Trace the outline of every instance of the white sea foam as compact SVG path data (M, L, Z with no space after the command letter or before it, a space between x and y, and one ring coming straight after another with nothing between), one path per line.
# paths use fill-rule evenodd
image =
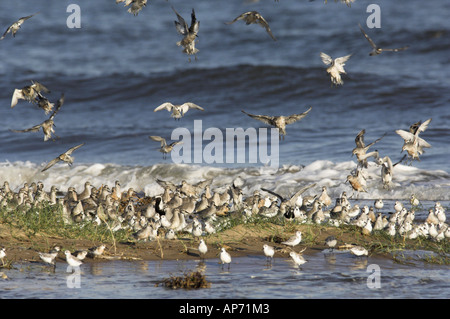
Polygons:
M262 187L272 190L284 196L288 196L305 185L316 182L316 187L307 192L315 194L319 192L320 187L324 185L328 187L330 196L337 197L345 190L350 196L353 192L349 184L345 183L347 175L356 168L356 162L351 161L335 163L325 160L318 160L304 167L292 165L281 167L277 170L270 167L247 167L225 168L179 164L158 164L150 166L125 166L114 164L74 164L71 168L63 164L55 166L50 170L41 173L41 166L30 162L6 162L0 163L0 186L5 181L9 182L12 189L17 190L25 183L42 181L47 192L53 184L64 192L69 186L73 186L79 191L83 190L85 181L89 180L96 187L103 185L113 186L116 180L120 181L123 189L132 187L138 192L151 196L162 193L162 188L157 184L156 179L166 180L178 184L183 180L193 183L203 180L212 180L212 190L223 190L235 180L241 185L245 195L251 194ZM367 180L368 193L362 193L358 195L359 199L387 198L394 199L408 199L413 193L420 196L421 200L450 200L450 176L447 172L440 170L423 170L411 166L397 165L394 169L393 186L391 190L383 189L381 181L381 168L371 162L369 166L364 172Z

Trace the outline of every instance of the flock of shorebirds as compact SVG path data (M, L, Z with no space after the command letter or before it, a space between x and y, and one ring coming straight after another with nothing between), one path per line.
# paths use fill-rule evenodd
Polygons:
M192 185L183 180L179 186L166 181L156 180L164 191L156 197L139 196L132 188L125 192L121 192L119 181L110 189L107 184L96 188L87 181L82 193L78 194L72 186L62 195L54 185L48 194L41 183L26 184L17 192L13 192L6 181L0 189L0 207L7 210L27 210L40 205L54 205L59 208L66 223L75 223L90 221L99 224L108 221L114 231L125 228L133 231L135 239L141 241L152 240L161 236L173 240L179 232L187 232L198 238L215 232L226 224L229 216L241 214L246 218L263 217L270 218L279 217L304 223L327 224L335 226L346 224L359 226L364 234L369 234L374 230L385 231L392 236L399 234L412 239L419 236L439 240L450 237L450 230L445 222L445 209L437 202L424 222L414 224L414 203L411 210L398 203L390 214L381 214L382 200L376 200L374 207L351 205L344 191L333 206L325 185L319 194L308 196L301 195L317 185L313 184L300 189L293 196L286 198L270 190L262 189L244 199L242 189L232 183L221 192L210 189L211 180ZM431 145L418 135L427 129L431 120L411 124L409 131L401 130L395 131L405 141L402 150L408 153L394 165L388 156L381 157L378 151L368 152L370 147L382 139L382 137L367 145L364 141L365 130L360 131L355 139L356 146L352 152L358 160L357 169L347 176L347 180L355 192L366 192L366 182L364 172L370 157L381 167L382 184L387 188L391 186L394 167L408 156L410 161L417 160ZM43 95L51 92L43 84L33 81L30 85L14 90L10 108L15 107L21 99L35 104L51 116L46 121L25 130L12 130L16 132L36 132L42 129L45 142L51 139L54 132L54 119L64 103L64 93L56 103L52 103ZM195 45L200 23L196 18L194 8L191 14L191 25L187 24L180 14L172 7L177 17L175 28L184 38L176 44L182 47L185 54L195 56L198 51ZM288 116L277 116L257 115L241 111L252 118L277 128L282 139L286 134L286 126L302 119L311 111L311 107L305 112ZM320 56L330 76L332 84L343 85L341 74L345 74L344 66L352 55L335 58L321 52ZM167 102L155 108L155 112L163 110L170 112L172 117L179 120L191 109L204 111L203 107L190 102L178 105ZM265 19L257 11L249 11L238 16L227 24L242 20L247 24L260 24L273 40L277 40ZM47 170L58 162L73 163L72 153L85 144L80 143L50 161L41 171ZM125 3L130 13L137 15L146 4L147 0L116 0L116 3ZM361 31L372 47L371 57L386 51L399 52L409 48L387 49L378 47L360 25ZM14 37L23 23L36 14L21 18L7 28L0 41L10 32ZM153 140L161 143L160 151L165 155L171 152L177 142L169 144L161 136L149 136ZM281 243L287 247L293 248L301 242L301 233L296 233L295 237ZM71 266L80 265L82 255L72 256L70 252L65 251L67 261ZM44 261L52 264L59 250L39 254ZM221 264L230 264L231 257L223 247L220 254ZM293 251L289 254L298 266L306 262L300 254ZM356 255L368 255L364 247L351 247L350 251ZM268 259L273 257L275 249L266 245L262 248ZM207 252L206 242L202 238L198 249L201 255ZM326 245L333 249L339 240L327 237ZM349 6L355 0L341 0ZM0 250L2 262L6 253Z
M397 235L410 239L421 238L439 241L450 237L450 229L446 221L445 208L438 202L431 208L425 220L419 222L415 220L415 212L421 204L415 196L411 196L409 208L398 200L391 211L380 212L384 207L383 199L377 199L372 206L361 207L357 204L352 205L345 191L333 202L328 193L326 186L319 187L314 183L301 188L293 195L286 197L264 188L255 191L252 195L244 197L242 190L235 181L225 188L210 189L212 181L206 180L192 185L183 180L179 185L158 179L155 181L163 188L160 194L152 197L137 194L132 187L123 192L118 181L110 188L107 184L96 188L88 180L82 192L77 193L74 187L69 187L65 194L52 185L50 193L44 192L44 185L40 182L29 185L27 183L17 192L12 191L6 181L0 189L0 209L7 212L25 212L37 207L53 206L61 215L66 224L88 222L100 225L107 222L111 231L126 230L130 232L136 241L149 241L162 239L173 240L191 233L194 240L200 240L198 248L199 256L203 257L208 250L204 238L226 228L233 218L242 218L248 221L259 218L268 220L281 219L294 221L300 224L316 224L338 227L342 225L353 225L365 235L369 235L374 231L384 232L391 236ZM293 248L302 242L302 233L298 230L293 237L278 244L287 248L263 246L263 250L267 257L272 257L276 251L289 252L296 265L301 265L301 252L295 252ZM344 244L344 248L358 256L367 255L368 251L364 247ZM231 258L223 247L220 254L222 265L231 263ZM340 240L330 236L324 244L333 249ZM72 260L70 252L66 252L67 261ZM49 255L43 254L47 259Z

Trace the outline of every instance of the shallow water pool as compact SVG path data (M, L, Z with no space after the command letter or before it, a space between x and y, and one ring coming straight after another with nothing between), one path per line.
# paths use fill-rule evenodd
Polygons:
M58 262L54 271L41 263L26 263L18 265L13 269L3 271L8 278L0 280L0 297L13 299L28 298L49 298L70 299L74 298L127 299L243 299L248 298L269 299L328 298L450 298L450 274L448 266L425 263L418 257L419 253L411 252L407 263L397 263L390 259L373 257L356 257L345 251L323 251L305 255L307 263L298 268L288 258L276 258L269 264L264 256L253 256L233 258L230 268L220 266L218 259L179 261L113 261L83 264L79 272L68 271L68 265L64 262ZM212 287L197 290L171 289L156 284L173 275L179 275L192 270L203 271Z

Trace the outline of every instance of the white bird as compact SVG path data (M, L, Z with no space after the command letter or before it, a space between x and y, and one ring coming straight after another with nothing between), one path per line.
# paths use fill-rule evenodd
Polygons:
M343 81L341 77L341 74L346 74L346 71L344 70L345 62L347 62L352 55L352 54L334 59L325 53L321 52L320 55L322 62L326 65L330 65L327 69L327 73L329 73L331 78L332 83L336 85L343 85Z
M55 246L51 251L47 253L41 252L38 253L40 258L45 262L52 265L55 265L55 259L57 256L60 250L59 246Z
M424 148L431 148L431 145L423 139L419 137L419 134L427 129L432 119L431 118L420 124L420 122L412 125L409 132L402 130L396 130L395 132L399 135L404 139L404 144L402 148L402 152L405 151L407 152L410 158L410 161L415 160L420 160L418 156L424 154Z
M88 250L78 250L80 251L75 251L72 255L81 261L85 259L85 258L88 254Z
M282 244L293 247L297 245L301 242L302 236L302 235L301 231L296 231L295 235L294 235L286 241L282 242Z
M201 239L199 244L198 249L203 259L208 250L207 246L203 239Z
M412 194L410 198L410 204L413 206L419 206L420 202L418 198L417 198L415 194Z
M220 257L220 258L222 265L222 269L224 264L228 264L228 270L230 267L231 259L231 255L227 252L225 248L221 248Z
M169 229L167 233L165 234L165 238L169 240L175 239L176 237L174 229Z
M170 228L171 224L171 221L165 216L167 215L162 215L160 219L161 223L162 226L166 228Z
M4 259L6 256L6 249L3 247L0 251L0 258L2 262L3 267L5 265L4 260Z
M394 165L391 160L388 156L383 157L385 158L380 158L380 157L376 159L376 164L377 164L382 166L381 171L381 177L384 189L390 189L392 183L393 175L393 171L394 167L402 162L406 157L406 155L404 155L402 159L396 163Z
M337 243L337 239L333 236L328 236L325 240L325 244L333 250Z
M201 237L203 234L203 228L201 224L200 224L193 226L192 235L195 237Z
M377 211L381 210L384 206L384 203L382 199L380 198L381 199L376 199L374 203L374 206Z
M293 251L291 253L290 251L290 256L294 262L298 267L306 263L307 262L300 253L297 253Z
M154 109L154 112L156 112L164 109L173 114L170 116L177 120L181 119L190 109L197 109L203 111L204 111L204 108L203 108L198 105L191 102L186 102L180 105L175 105L169 102L165 102Z
M71 266L74 267L78 267L83 263L79 259L71 255L70 251L66 250L65 252L66 258L67 263Z
M263 251L268 260L272 261L275 251L274 247L270 246L266 244L264 244L263 247Z
M93 257L98 257L102 255L106 247L103 243L102 245L89 248L88 250L88 254Z
M359 257L360 256L368 256L368 250L361 246L352 246L354 247L350 248L350 252L354 255Z
M396 212L398 212L402 211L403 207L403 205L400 201L396 201L394 205L394 208Z

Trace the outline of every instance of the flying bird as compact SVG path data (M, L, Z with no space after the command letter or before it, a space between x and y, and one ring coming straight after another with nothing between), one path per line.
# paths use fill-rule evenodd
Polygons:
M38 107L44 110L44 111L46 115L52 111L54 106L54 103L52 103L45 97L41 95L38 95L37 102Z
M180 144L184 143L181 141L177 141L170 143L172 144L167 144L166 140L163 138L159 136L149 136L149 138L155 141L157 141L161 143L161 147L160 147L159 151L163 153L163 157L165 160L167 153L170 153L173 149L173 147L179 144Z
M387 51L396 52L405 50L409 48L409 46L407 46L399 48L391 49L381 48L376 45L370 37L369 37L360 24L359 25L361 31L372 47L374 49L368 54L371 56L379 55L380 54L385 51Z
M416 160L420 161L419 156L424 153L424 148L429 148L432 146L423 139L419 137L419 134L427 129L432 119L431 118L422 123L418 122L410 126L410 130L409 132L402 130L396 130L396 133L401 136L404 140L404 144L402 148L402 152L407 151L410 160Z
M341 74L346 74L346 71L344 70L345 62L348 61L352 54L334 59L328 55L322 52L321 51L320 56L324 64L329 66L327 69L327 73L329 73L331 78L332 83L336 85L343 85L343 81L341 77Z
M253 24L258 24L265 28L267 32L274 41L276 41L275 37L272 33L268 23L267 22L261 14L256 11L251 11L243 13L230 22L226 22L226 24L231 24L239 20L244 20L246 24L246 25Z
M58 100L56 108L48 119L41 123L30 128L22 130L10 130L13 132L37 132L42 128L44 135L44 141L48 140L52 137L52 133L54 133L54 118L57 113L63 104L64 102L64 94L62 94L61 98Z
M351 174L347 176L346 182L350 182L349 183L354 191L352 197L355 193L356 190L357 193L363 192L367 193L366 186L366 181L364 176L360 170L357 170L355 175Z
M11 32L14 38L15 36L15 35L21 27L21 26L25 21L29 19L35 15L39 13L39 12L25 17L23 17L21 18L9 26L0 39L1 40L3 40L7 34Z
M341 0L341 3L345 3L348 7L351 7L351 3L355 2L357 0ZM337 1L339 0L334 0L335 3L339 2ZM325 0L325 4L327 4L327 0ZM309 0L310 2L315 0Z
M365 129L362 129L357 135L355 139L355 142L356 146L352 151L352 155L356 155L358 161L358 165L362 167L367 168L368 167L367 158L371 156L372 156L376 159L378 159L378 155L379 156L377 151L369 153L367 153L368 149L373 145L381 140L386 134L386 132L384 135L373 142L367 145L365 145L364 139Z
M293 195L290 197L284 197L275 192L265 188L261 188L261 190L265 191L279 198L280 200L280 207L282 203L283 204L287 206L292 208L297 205L300 196L309 189L317 185L316 184L315 182L304 187L299 190Z
M242 110L243 113L249 116L266 124L276 127L279 131L280 135L280 139L285 137L286 133L286 125L294 123L304 118L312 108L311 106L307 111L299 114L295 114L288 116L275 116L257 115L251 114L246 112Z
M194 9L192 9L191 18L191 23L190 28L182 17L172 6L172 8L176 15L177 15L178 21L174 21L176 29L178 33L184 36L182 40L176 43L178 47L179 46L183 46L183 53L186 53L188 56L193 55L195 56L195 59L197 59L196 55L199 51L195 46L195 42L198 35L200 21L197 21Z
M50 93L50 89L49 91L45 86L38 82L31 81L32 83L31 85L23 87L22 89L16 89L14 90L11 102L11 108L14 108L15 105L17 105L19 99L22 99L32 103L37 103L39 102L38 98L44 98L41 92Z
M83 143L81 144L80 144L71 148L65 152L61 154L48 163L41 172L43 172L45 171L57 163L61 161L65 162L70 166L72 166L74 159L71 155L73 152L85 144Z
M184 115L189 109L197 109L203 111L205 110L201 107L191 102L187 102L183 104L179 105L175 105L169 102L166 102L154 109L154 113L155 112L165 109L170 112L172 112L171 118L172 117L177 120L181 119Z
M142 8L146 6L147 2L147 0L116 0L116 4L120 3L125 2L124 6L126 7L130 5L132 6L128 9L128 12L134 14L132 15L137 16L138 14L142 9Z

